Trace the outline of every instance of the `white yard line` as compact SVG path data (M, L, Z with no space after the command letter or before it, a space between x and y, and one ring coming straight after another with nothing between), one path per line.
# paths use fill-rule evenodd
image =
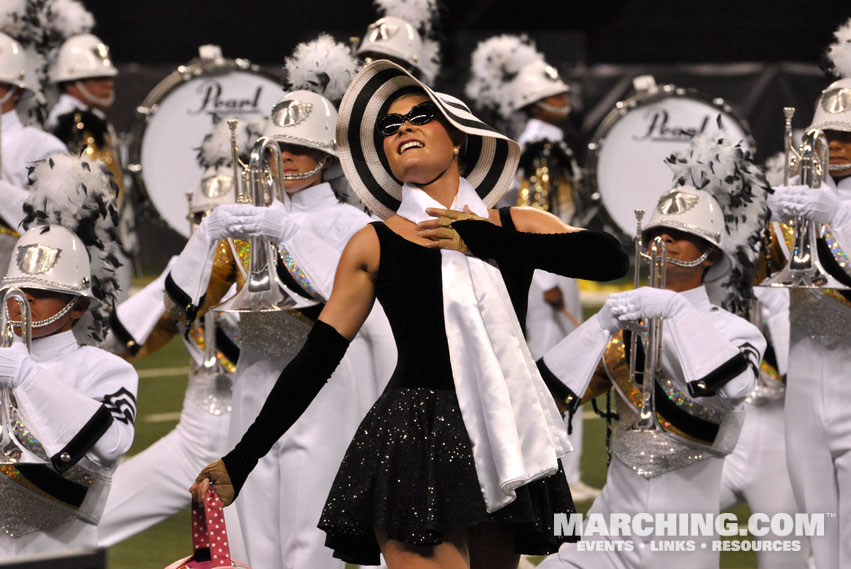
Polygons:
M142 420L145 422L164 422L177 421L180 416L180 412L168 412L162 413L151 414L143 416Z
M191 369L187 366L182 366L178 367L172 367L154 368L138 370L138 375L140 379L165 377L174 376L184 376L188 374Z

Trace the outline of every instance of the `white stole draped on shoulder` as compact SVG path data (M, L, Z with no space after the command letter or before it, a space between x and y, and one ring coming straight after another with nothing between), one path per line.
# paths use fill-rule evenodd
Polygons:
M554 474L558 467L557 459L572 451L560 415L530 353L512 305L507 288L498 269L483 260L446 249L441 251L442 286L444 320L455 387L465 427L471 440L477 474L488 512L495 512L516 499L515 489L532 481ZM397 214L416 223L429 219L425 208L446 208L419 188L405 184L402 190L402 201ZM468 182L463 177L451 209L462 211L465 204L477 215L488 218L488 208Z

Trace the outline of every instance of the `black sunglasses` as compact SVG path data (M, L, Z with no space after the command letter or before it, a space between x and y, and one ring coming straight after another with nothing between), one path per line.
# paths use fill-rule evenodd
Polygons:
M426 124L433 120L439 111L434 103L430 101L426 101L416 105L405 115L397 114L387 114L382 116L377 120L376 125L377 130L382 136L387 137L396 134L406 121L415 126L421 126Z

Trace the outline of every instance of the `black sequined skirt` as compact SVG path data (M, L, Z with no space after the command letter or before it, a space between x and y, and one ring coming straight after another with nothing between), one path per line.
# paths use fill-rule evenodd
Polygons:
M349 563L364 565L379 565L379 549L374 532L376 528L386 531L389 538L415 545L436 545L442 543L444 534L488 522L508 525L514 532L516 553L541 555L555 552L561 543L574 539L553 535L554 513L573 513L575 509L561 464L558 473L519 488L514 502L492 514L487 513L474 465L471 442L465 428L454 391L423 388L387 389L363 420L345 455L323 511L319 526L326 534L326 546L333 549L335 556Z

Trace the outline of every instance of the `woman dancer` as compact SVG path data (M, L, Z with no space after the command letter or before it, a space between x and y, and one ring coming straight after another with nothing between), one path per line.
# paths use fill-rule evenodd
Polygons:
M398 348L398 362L387 388L362 422L341 465L319 524L336 556L352 563L377 564L382 552L390 568L516 567L519 553L539 554L556 549L563 538L553 536L553 512L573 512L573 503L558 459L570 450L560 418L524 342L520 322L524 321L528 286L535 267L575 277L606 280L624 275L628 258L613 236L571 228L550 214L519 208L488 210L510 184L520 152L516 144L477 120L460 100L434 92L395 64L380 60L367 66L351 84L341 105L336 133L345 174L363 202L386 221L370 225L351 237L338 266L333 293L298 356L286 367L257 419L233 451L204 470L191 490L202 497L211 482L226 504L232 501L255 464L308 406L340 360L377 297L388 315Z

